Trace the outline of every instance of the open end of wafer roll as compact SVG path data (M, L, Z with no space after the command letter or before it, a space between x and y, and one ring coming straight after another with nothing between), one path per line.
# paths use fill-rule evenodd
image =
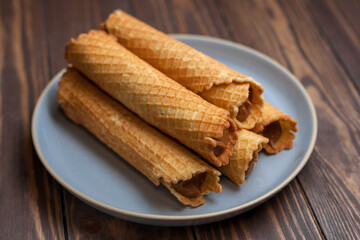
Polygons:
M292 118L292 120L288 119L284 119L282 120L275 121L270 124L266 126L264 126L264 131L263 129L262 134L263 136L268 138L269 139L269 143L264 146L265 151L268 153L273 154L278 152L282 150L283 149L290 149L293 145L293 140L295 139L295 135L292 133L297 131L296 121L294 122Z
M259 146L258 150L255 151L254 150L253 155L250 161L247 166L247 169L245 171L245 178L251 174L256 165L258 158L258 153L262 148L263 147Z
M234 183L238 185L244 184L246 181L246 177L249 176L256 165L258 157L258 153L262 148L262 146L268 142L268 139L262 136L244 129L236 131L238 139L236 144L234 148L234 153L230 160L228 165L219 168L220 171L226 176Z
M236 123L237 127L247 129L252 129L255 125L261 121L262 112L263 104L263 98L261 94L261 89L258 88L249 83L234 83L230 84L213 85L209 90L205 90L198 94L206 100L216 105L229 111L232 119Z
M179 201L185 204L193 206L199 206L205 202L204 195L208 194L209 192L213 192L217 193L222 191L222 187L218 184L219 176L215 175L211 172L202 172L193 175L190 179L183 181L182 180L176 183L170 184L165 182L161 182L171 191L171 193L179 199Z
M235 109L236 119L236 123L239 128L250 129L254 127L256 123L258 123L261 121L263 104L263 98L259 89L260 88L255 87L251 84L247 84L248 86L248 92L246 100L237 105L236 104L237 109Z
M193 175L191 179L184 181L179 181L178 183L174 184L171 185L171 187L175 189L177 192L186 197L191 198L195 198L201 196L201 188L206 176L206 173L198 173L200 174Z
M210 160L212 164L218 167L228 164L229 160L229 157L231 157L233 153L234 146L236 142L237 138L236 132L237 128L235 124L232 120L233 119L228 118L228 127L223 130L223 134L217 138L208 138L207 136L206 140L209 144Z
M270 104L265 101L263 113L263 118L262 122L254 127L253 131L258 133L269 139L268 143L264 145L264 149L267 153L272 154L276 153L284 149L290 149L293 145L293 141L295 138L294 132L298 131L297 125L297 121L288 115L282 112Z

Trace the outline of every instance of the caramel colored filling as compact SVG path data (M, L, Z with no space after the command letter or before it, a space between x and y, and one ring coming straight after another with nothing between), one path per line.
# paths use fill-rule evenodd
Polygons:
M249 163L248 168L245 172L245 177L246 177L251 174L251 173L253 170L255 166L255 164L257 161L258 155L258 151L256 151L253 153L253 157L252 159Z
M262 131L263 136L269 139L269 144L273 147L274 145L279 139L282 133L281 125L280 125L279 121L275 121L264 128L263 133Z
M239 106L238 113L236 117L238 121L239 120L241 122L245 121L247 119L251 112L250 109L252 105L252 91L250 88L249 93L249 95L247 100L243 104Z
M219 157L226 149L226 145L221 142L222 141L217 140L216 139L217 145L213 150L214 155L217 157Z
M217 157L219 157L227 148L227 146L229 138L229 131L228 129L224 129L222 138L218 140L216 140L217 144L217 145L213 150L214 155Z
M205 179L206 175L206 171L205 173L201 173L194 176L190 179L185 181L180 181L177 183L172 185L172 186L176 191L184 196L189 198L193 198L201 196L201 188L202 184Z

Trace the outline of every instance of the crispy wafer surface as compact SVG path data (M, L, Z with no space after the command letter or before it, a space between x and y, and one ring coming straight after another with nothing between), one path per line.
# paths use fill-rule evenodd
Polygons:
M143 22L131 16L120 10L116 10L106 21L102 26L110 33L117 37L119 42L127 48L159 70L189 89L200 94L203 98L217 106L224 108L230 112L233 120L238 127L249 129L253 128L255 124L261 120L261 111L263 104L262 92L264 88L252 78L237 72L216 60L177 40L155 29ZM241 121L236 118L239 107L246 102L249 97L251 91L253 103L251 107L250 117L245 121ZM225 87L223 85L230 85Z
M211 191L217 192L221 192L221 187L218 183L220 173L201 160L196 155L174 140L166 136L146 123L109 96L104 93L78 72L73 69L68 69L59 83L58 98L58 102L65 112L67 116L75 122L85 127L104 143L152 181L156 185L163 183L183 204L187 204L193 206L197 206L205 202L203 195ZM193 175L205 172L207 172L207 176L201 190L202 194L200 197L190 199L178 193L172 188L172 184L191 179Z
M201 155L215 165L219 166L228 163L236 137L234 130L236 126L229 117L229 112L209 103L200 97L158 71L117 43L115 38L102 31L93 30L86 34L82 34L76 39L71 39L66 48L66 59L101 88L149 123L169 135L175 138ZM227 139L225 139L226 149L220 156L216 156L212 150L217 146L217 141L223 138L225 132L229 132Z

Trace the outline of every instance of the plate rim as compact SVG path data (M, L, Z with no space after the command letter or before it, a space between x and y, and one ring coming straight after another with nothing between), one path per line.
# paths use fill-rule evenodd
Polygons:
M135 219L167 221L183 221L190 220L207 219L244 211L260 204L274 195L290 183L298 174L303 168L309 159L315 145L318 131L318 123L315 108L313 103L305 88L293 74L275 60L256 50L241 44L227 40L213 37L193 34L169 34L176 39L199 40L203 40L214 43L233 47L259 57L265 60L269 63L273 65L282 72L294 82L304 95L307 102L310 107L311 115L313 119L313 126L311 139L309 147L297 168L282 182L274 188L266 193L255 199L246 203L227 209L209 213L183 216L148 214L135 212L117 208L94 199L81 192L63 180L51 167L46 160L41 151L36 134L36 121L40 106L46 94L52 86L66 70L66 67L60 70L50 81L44 89L38 99L32 115L31 130L33 144L41 162L52 177L66 189L79 198L85 201L91 205L103 209L107 212L111 212Z

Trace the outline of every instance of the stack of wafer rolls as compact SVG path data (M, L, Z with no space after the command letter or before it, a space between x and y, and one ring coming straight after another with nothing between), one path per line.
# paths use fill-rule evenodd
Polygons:
M263 149L268 153L275 153L292 147L297 129L297 121L265 101L262 95L264 88L252 78L239 73L219 62L187 45L176 40L120 10L115 10L101 26L101 30L92 30L73 39L66 46L65 57L72 65L63 76L59 84L58 101L67 116L76 123L82 125L144 175L156 185L163 184L181 203L195 207L205 203L204 195L213 192L217 193L222 191L219 179L221 172L237 185L245 184L247 177L256 165L259 151ZM206 160L221 171L215 169L202 160Z
M116 37L121 44L162 72L216 106L223 108L229 111L231 117L239 128L252 129L256 123L261 121L261 113L263 105L263 96L262 98L263 87L252 78L239 73L233 70L221 63L185 44L178 41L120 10L115 10L101 26L101 27Z
M77 39L73 39L67 44L65 56L70 63L102 89L150 124L178 140L202 156L216 166L227 165L236 141L236 126L229 116L229 112L208 102L157 70L136 56L118 43L115 37L111 36L100 30L93 30L86 34L80 34Z
M267 153L272 154L276 153L284 149L288 149L292 147L295 136L293 132L297 132L297 121L290 116L284 113L269 103L265 101L263 111L262 122L258 124L254 127L253 131L264 136L269 139L268 143L264 145L264 149Z
M235 146L233 155L230 159L229 164L221 167L219 169L224 175L228 177L231 181L237 185L245 184L245 178L251 173L253 169L256 165L259 151L262 149L263 145L268 143L268 139L262 136L247 130L244 129L236 131L236 133L238 138Z
M205 203L203 195L213 192L217 193L222 191L221 185L218 184L220 172L211 167L189 150L174 140L166 136L146 123L109 96L104 93L77 71L73 69L68 69L66 73L62 76L59 86L57 101L68 117L76 123L83 126L109 147L121 156L129 163L143 174L156 185L163 184L181 203L195 207Z
M229 164L218 168L219 170L233 182L237 185L241 185L246 182L245 178L251 173L257 162L258 152L263 149L270 154L274 154L284 149L288 149L292 147L295 136L293 132L297 132L296 120L281 111L265 101L264 104L262 122L255 125L254 129L250 131L244 129L236 131L237 137L237 141L234 147L233 155L230 159Z

